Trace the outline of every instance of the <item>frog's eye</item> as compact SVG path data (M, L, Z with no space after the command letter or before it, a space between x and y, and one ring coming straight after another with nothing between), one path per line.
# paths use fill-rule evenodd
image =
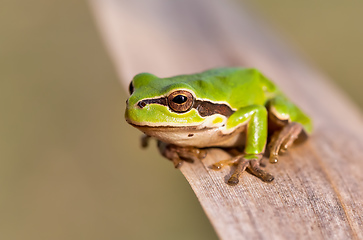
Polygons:
M182 113L187 111L191 109L193 105L194 101L194 99L193 95L189 92L185 90L179 90L172 92L168 97L168 104L171 110L176 111L174 112Z
M130 95L134 92L134 88L132 80L129 85L129 91Z

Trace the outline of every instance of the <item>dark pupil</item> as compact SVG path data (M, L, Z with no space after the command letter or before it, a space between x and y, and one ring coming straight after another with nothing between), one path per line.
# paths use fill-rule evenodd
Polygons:
M172 101L175 103L180 104L181 104L187 101L187 97L183 95L176 95L178 96L174 97Z

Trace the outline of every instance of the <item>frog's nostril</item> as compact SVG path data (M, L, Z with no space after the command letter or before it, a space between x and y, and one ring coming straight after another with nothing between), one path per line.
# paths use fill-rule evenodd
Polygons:
M144 108L147 104L143 101L139 101L137 105L141 108Z

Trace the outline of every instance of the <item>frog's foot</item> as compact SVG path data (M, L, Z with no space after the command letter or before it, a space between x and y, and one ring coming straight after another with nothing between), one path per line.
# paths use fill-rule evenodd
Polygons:
M145 134L144 133L141 137L141 147L143 148L147 148L149 144L149 141L151 137Z
M270 182L273 181L274 177L269 173L268 173L261 169L261 166L262 154L255 155L253 154L249 154L245 155L240 155L236 156L231 159L218 162L212 165L212 169L217 170L221 169L222 168L227 165L236 165L236 168L233 173L229 179L227 183L230 185L234 185L238 184L241 174L247 169L249 169L254 175L258 177L262 180L266 182Z
M277 163L278 161L278 157L279 153L282 153L286 151L293 143L299 136L299 134L303 131L303 127L301 124L294 122L290 122L290 123L284 126L281 131L276 134L273 135L269 146L270 146L270 158L269 158L271 163Z
M169 144L159 141L158 142L158 147L161 154L168 159L172 161L175 167L175 168L179 168L182 164L184 161L191 162L205 158L207 152L205 149L201 149L192 147L182 147L175 145Z

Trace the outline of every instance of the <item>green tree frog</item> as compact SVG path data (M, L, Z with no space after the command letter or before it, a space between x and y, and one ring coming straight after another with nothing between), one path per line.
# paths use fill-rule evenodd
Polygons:
M247 169L253 174L266 182L270 182L275 178L261 168L261 162L269 138L270 162L273 163L277 162L279 153L283 152L290 147L295 140L304 139L312 132L312 123L310 118L288 99L284 95L274 84L256 69L244 68L219 68L209 70L197 74L183 75L166 78L161 78L149 73L141 73L135 76L129 86L130 96L127 101L125 116L128 123L144 132L143 145L147 146L147 138L152 137L158 139L158 146L161 154L173 162L175 167L179 167L183 161L193 161L204 158L206 152L205 148L216 147L235 150L232 158L215 163L212 168L217 170L227 165L236 165L235 169L227 183L236 186L242 173Z

